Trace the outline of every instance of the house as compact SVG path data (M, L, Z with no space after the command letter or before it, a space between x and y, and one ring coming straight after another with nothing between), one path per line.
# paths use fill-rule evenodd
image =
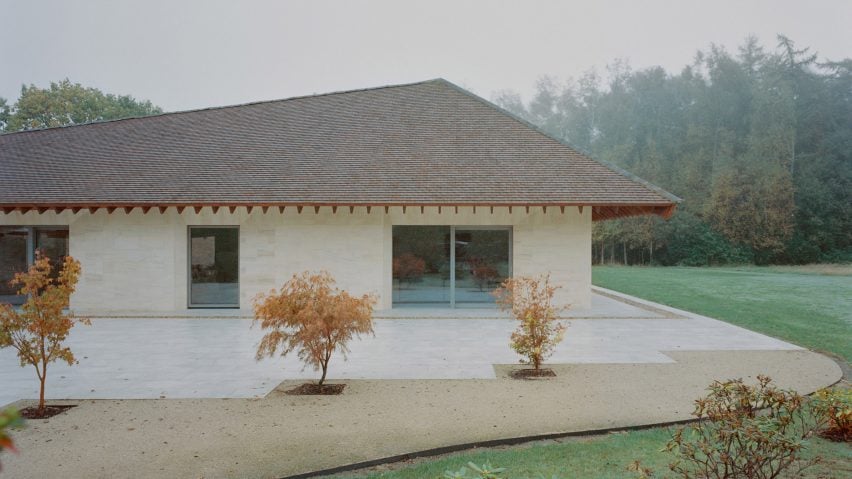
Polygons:
M21 301L5 283L15 271L24 270L38 248L55 259L69 253L82 262L83 273L71 306L77 311L95 313L184 311L189 308L249 308L254 295L279 286L296 271L328 269L342 287L355 293L376 292L380 308L419 306L442 307L480 307L494 304L490 292L504 277L548 272L561 288L557 300L580 308L590 306L592 221L642 214L672 215L678 198L620 169L592 159L473 94L441 79L416 83L0 135L0 301Z

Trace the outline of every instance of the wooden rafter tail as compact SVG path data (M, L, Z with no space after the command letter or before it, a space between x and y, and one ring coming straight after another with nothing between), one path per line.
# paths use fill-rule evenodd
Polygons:
M600 206L594 206L592 210L592 217L593 221L598 221L644 215L659 215L665 219L669 219L677 208L675 203L670 205L622 205Z
M661 217L667 220L671 218L674 213L675 213L677 206L676 204L672 204L664 208L664 209L660 214Z

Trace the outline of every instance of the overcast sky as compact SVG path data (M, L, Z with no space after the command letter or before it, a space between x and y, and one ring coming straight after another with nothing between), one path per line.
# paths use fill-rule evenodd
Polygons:
M852 55L852 0L564 1L338 1L223 1L201 0L78 1L0 0L0 96L15 100L23 83L41 85L64 78L107 91L148 99L170 111L417 81L441 76L486 97L501 89L514 89L528 98L539 76L571 77L595 67L599 71L616 58L627 58L635 69L658 64L675 72L692 59L696 51L714 42L734 51L746 36L754 33L767 47L776 45L775 34L784 33L802 46L809 46L822 57L835 60Z

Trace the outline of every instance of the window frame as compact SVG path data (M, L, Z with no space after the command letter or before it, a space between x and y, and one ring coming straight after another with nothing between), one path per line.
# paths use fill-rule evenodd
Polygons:
M25 225L3 224L0 228L9 229L21 229L27 231L26 248L26 258L27 268L29 268L34 264L37 247L37 235L39 230L64 230L68 232L66 256L71 254L71 244L70 225L64 225L60 224L54 225L49 224L43 225ZM19 299L7 303L18 307L26 301L26 297L19 295L3 295L4 297L11 296ZM56 268L56 263L52 265Z
M407 308L418 307L433 308L466 309L484 308L488 309L496 307L496 303L486 302L465 302L456 300L456 230L468 231L472 230L497 231L506 231L508 235L508 278L514 277L514 225L485 225L423 224L393 224L390 228L401 227L436 226L449 227L450 240L449 265L450 274L449 287L449 301L432 303L405 302L397 302L391 299L391 308ZM391 262L393 259L393 243L391 249Z
M187 289L187 309L240 309L241 280L240 273L241 260L240 259L240 243L241 233L239 225L188 225L186 237L187 243L187 258L186 263L187 281L186 285ZM237 231L236 252L237 262L236 273L237 295L237 302L232 304L228 303L192 303L192 229L234 229Z

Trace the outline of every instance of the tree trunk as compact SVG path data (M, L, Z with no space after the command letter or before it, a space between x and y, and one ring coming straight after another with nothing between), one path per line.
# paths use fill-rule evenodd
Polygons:
M38 412L40 416L44 413L45 405L45 392L46 374L45 370L40 379L40 393L39 397Z
M318 383L319 386L322 386L326 378L328 365L327 361L322 363L322 375Z
M649 266L653 264L653 256L654 246L653 239L651 239L649 243Z
M623 242L623 253L624 265L628 265L628 261L627 250L626 242Z

